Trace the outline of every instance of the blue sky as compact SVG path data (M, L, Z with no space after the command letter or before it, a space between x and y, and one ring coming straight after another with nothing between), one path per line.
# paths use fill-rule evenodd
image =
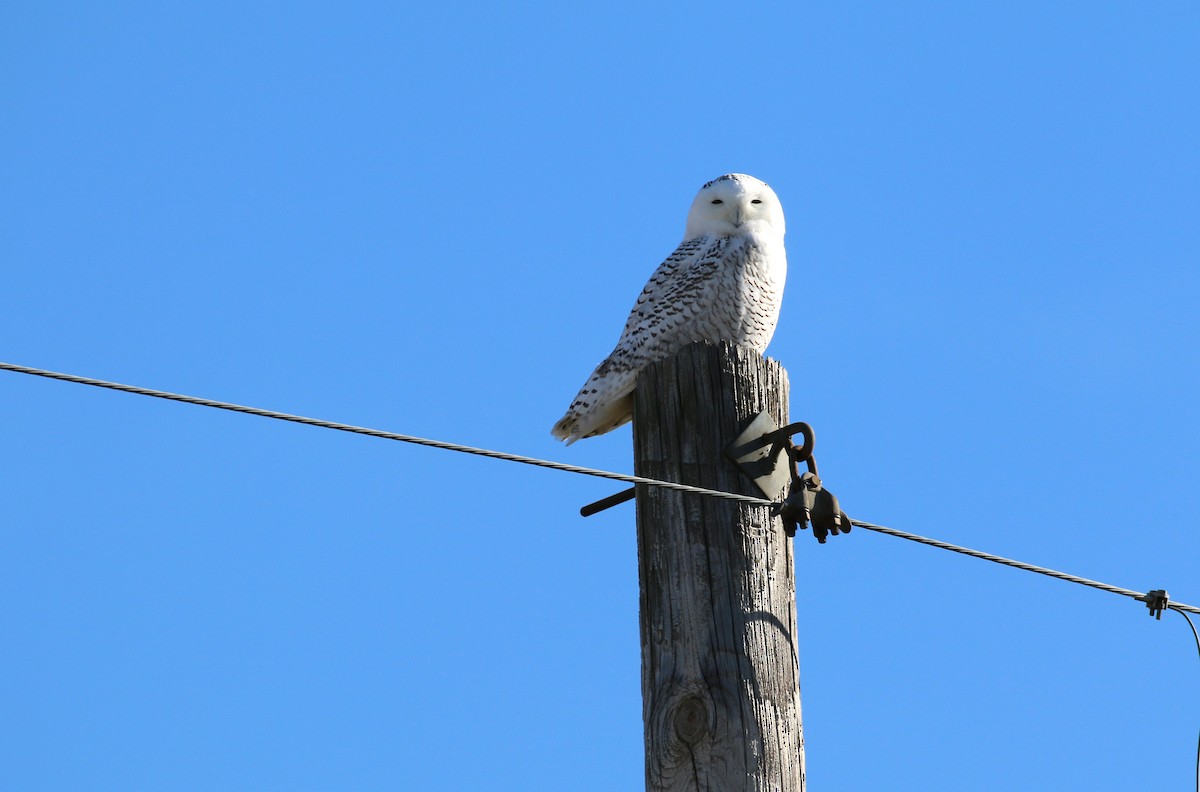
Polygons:
M1200 9L1193 3L830 3L538 5L534 4L10 3L0 10L0 291L0 360L629 472L629 429L562 449L548 429L613 342L644 279L678 241L694 190L722 172L748 172L771 183L787 211L790 276L772 355L791 373L793 416L817 427L822 475L853 516L1200 605L1197 307L1200 296ZM635 532L629 505L583 521L577 507L620 488L601 481L4 373L0 380L3 505L0 520L0 787L26 790L639 789L642 772ZM1136 602L861 531L820 546L802 534L796 545L802 695L812 789L1183 789L1192 783L1200 678L1190 632L1174 613L1155 623Z

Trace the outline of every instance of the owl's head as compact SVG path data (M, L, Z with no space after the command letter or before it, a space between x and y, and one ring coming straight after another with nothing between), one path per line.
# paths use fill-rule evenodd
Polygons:
M705 236L731 236L751 233L782 238L786 229L782 207L775 193L766 183L746 174L726 174L705 184L698 193L689 211L684 240Z

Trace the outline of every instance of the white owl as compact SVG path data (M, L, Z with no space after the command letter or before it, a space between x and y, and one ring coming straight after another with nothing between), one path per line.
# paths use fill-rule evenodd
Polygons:
M744 174L726 174L702 186L689 211L683 242L654 272L635 304L614 351L594 370L563 418L553 426L551 434L569 444L581 438L603 434L631 420L634 388L639 371L650 363L669 358L690 343L698 341L730 341L764 352L776 328L786 276L785 223L781 204L772 189L762 181Z

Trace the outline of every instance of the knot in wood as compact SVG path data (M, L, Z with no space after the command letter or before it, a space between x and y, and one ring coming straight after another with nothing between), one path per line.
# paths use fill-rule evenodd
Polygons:
M688 695L681 700L676 709L673 720L676 734L685 744L692 745L702 740L709 731L709 715L708 708L702 699L694 695Z

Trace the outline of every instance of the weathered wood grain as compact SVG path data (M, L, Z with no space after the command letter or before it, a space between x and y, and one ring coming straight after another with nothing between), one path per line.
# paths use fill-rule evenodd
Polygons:
M655 792L706 791L801 792L804 788L804 756L800 704L792 546L779 521L766 508L638 485L637 500L643 687L647 789ZM636 474L751 495L761 495L721 452L758 412L766 410L782 425L787 422L788 384L784 368L749 349L728 345L694 344L673 359L650 367L638 377L634 416Z

